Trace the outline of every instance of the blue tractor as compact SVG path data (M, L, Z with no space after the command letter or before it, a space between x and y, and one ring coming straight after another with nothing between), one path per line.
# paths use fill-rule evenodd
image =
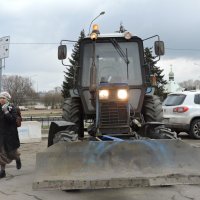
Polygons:
M136 36L132 36L130 32L99 35L98 25L94 25L91 35L83 39L80 43L80 66L76 66L75 73L76 83L75 87L71 92L71 97L65 100L63 108L63 117L66 121L75 123L74 127L70 125L67 130L71 129L77 134L79 139L84 139L84 121L89 121L90 125L87 129L88 134L94 139L97 136L102 138L115 137L123 139L128 137L135 138L141 137L158 138L171 138L175 136L168 129L164 129L162 123L163 116L161 102L158 96L153 95L152 90L154 89L152 84L154 76L151 76L149 65L145 62L144 53L143 40ZM164 43L159 40L155 42L155 52L158 57L164 54ZM65 59L67 54L67 47L61 43L58 50L58 58L61 60ZM56 138L65 137L66 127L62 126L59 130L64 129L58 135L56 130ZM55 130L50 133L49 146L53 144Z

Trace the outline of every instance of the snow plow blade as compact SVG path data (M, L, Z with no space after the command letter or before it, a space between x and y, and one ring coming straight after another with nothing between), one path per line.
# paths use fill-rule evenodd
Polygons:
M114 188L137 187L169 185L186 184L200 184L200 148L194 147L179 140L134 140L132 141L103 141L99 142L95 141L75 142L68 143L64 142L57 143L49 148L44 152L38 153L36 159L36 176L33 185L33 190L53 190L57 189L62 190L87 189Z

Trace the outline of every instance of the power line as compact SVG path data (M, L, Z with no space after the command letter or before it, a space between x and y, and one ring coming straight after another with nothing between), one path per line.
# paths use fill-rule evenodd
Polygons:
M15 43L10 43L12 46L12 44L16 45L14 44L19 45L17 44L22 45L47 45L52 44L55 45L53 44L59 45L60 43L59 42L53 43L54 42L49 43L51 42L46 43L42 42L15 42L17 43L13 42Z
M60 45L60 42L11 42L8 44L19 45ZM62 40L66 43L73 43L78 41L70 40Z
M14 45L58 45L61 43L59 42L12 42L9 44ZM200 49L186 48L175 48L167 47L164 49L168 50L177 51L200 51ZM66 43L68 43L67 41ZM69 42L70 44L70 41Z
M181 51L200 51L200 49L189 49L175 48L164 48L168 50Z

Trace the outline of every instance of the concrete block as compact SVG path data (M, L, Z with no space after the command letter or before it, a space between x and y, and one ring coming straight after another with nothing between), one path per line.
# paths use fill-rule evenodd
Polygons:
M41 131L41 123L37 121L24 121L23 123L22 121L22 126L18 128L18 131L21 144L22 143L26 143L41 142L42 138Z

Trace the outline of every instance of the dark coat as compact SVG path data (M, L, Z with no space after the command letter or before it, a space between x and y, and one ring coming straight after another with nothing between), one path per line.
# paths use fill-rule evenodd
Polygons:
M16 122L17 114L16 110L14 106L10 105L8 111L9 109L9 113L5 114L0 107L0 145L3 143L6 151L9 152L18 148L19 148L20 144L17 127Z

